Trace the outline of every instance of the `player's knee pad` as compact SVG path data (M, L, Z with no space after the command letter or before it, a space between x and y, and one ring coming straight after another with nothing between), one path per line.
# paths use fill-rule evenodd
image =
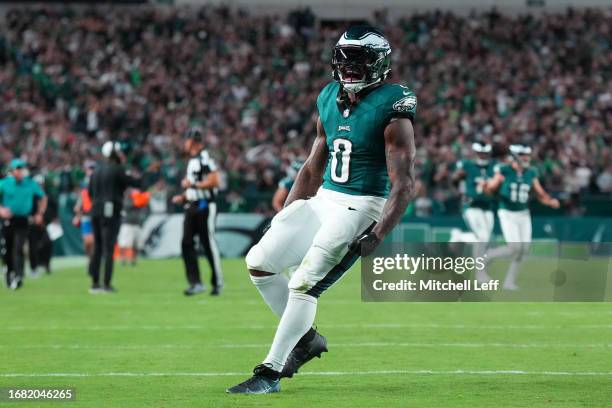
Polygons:
M294 274L290 280L288 286L290 294L304 294L311 289L313 285L306 280L298 277Z
M337 252L321 248L316 248L319 249L308 253L299 268L295 271L290 280L288 287L291 293L297 293L306 294L317 298L326 288L330 286L333 282L322 286L317 284L321 281L323 281L327 275L326 273L321 274L320 271L331 271L340 261L342 257ZM342 275L343 274L338 274L338 278Z
M260 244L255 244L249 251L246 256L245 261L249 270L254 270L276 274L280 271L275 270L274 266L269 263L266 258L267 258L264 250Z

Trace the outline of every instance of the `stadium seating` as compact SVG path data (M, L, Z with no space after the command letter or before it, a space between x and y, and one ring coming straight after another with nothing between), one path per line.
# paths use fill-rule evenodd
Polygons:
M179 8L72 8L68 7L12 8L6 15L7 30L0 32L0 163L5 163L18 151L52 179L47 183L58 190L76 185L82 174L78 169L85 158L95 157L100 142L108 138L122 139L132 163L151 184L162 177L175 185L184 165L180 152L180 137L191 126L201 126L208 145L226 173L223 210L270 213L270 198L291 159L306 155L313 135L316 95L330 78L330 50L342 29L315 20L251 15L236 9L204 7L195 11ZM394 48L392 79L413 87L419 98L416 129L418 153L417 169L427 195L440 204L442 213L457 212L457 191L448 178L453 162L468 153L469 142L477 137L504 144L521 140L532 144L546 189L568 198L570 214L583 204L571 202L572 194L611 192L612 168L610 164L612 89L609 19L604 12L586 9L546 15L512 17L493 12L463 17L449 13L418 14L383 24Z

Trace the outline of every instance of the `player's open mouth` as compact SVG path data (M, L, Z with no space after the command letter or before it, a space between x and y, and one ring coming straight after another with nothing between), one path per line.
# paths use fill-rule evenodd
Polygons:
M342 78L344 81L351 82L356 82L363 81L365 76L362 70L355 68L351 67L347 67L347 68L342 69Z

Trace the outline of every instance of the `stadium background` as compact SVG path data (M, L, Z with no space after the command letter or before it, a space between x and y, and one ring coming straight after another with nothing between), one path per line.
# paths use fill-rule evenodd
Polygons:
M418 195L404 216L404 236L419 239L445 239L450 227L461 227L459 188L449 181L453 163L469 154L469 143L478 137L494 143L500 155L509 143L524 141L535 147L535 161L545 188L562 201L563 210L554 211L533 203L535 239L605 240L612 234L609 221L612 184L611 139L610 10L565 9L569 1L433 2L424 8L420 2L381 1L377 2L311 2L312 8L301 7L299 2L257 1L214 6L185 1L178 9L159 1L154 8L144 5L91 8L83 4L69 8L56 5L23 7L0 6L5 31L0 35L1 121L0 163L6 166L15 153L23 155L33 166L33 174L44 173L46 188L56 205L66 234L55 246L56 254L82 254L79 233L71 224L75 192L83 177L83 161L98 158L100 143L109 138L120 140L128 154L130 166L144 177L146 187L156 191L155 199L163 201L176 190L186 162L180 151L181 138L190 126L202 127L207 147L222 166L224 185L220 201L220 240L223 254L237 255L235 242L254 236L272 213L271 196L293 159L306 156L314 134L314 102L319 89L330 79L329 50L346 22L369 21L384 28L394 46L392 79L412 87L420 98L416 125ZM153 255L159 236L143 235L144 249ZM162 235L176 231L149 220L149 230ZM235 231L244 218L228 215L251 213L248 231ZM162 203L156 212L176 213L181 209ZM598 5L603 2L589 1L577 5Z
M313 17L298 1L229 1L230 9L197 5L175 8L162 0L153 5L108 6L0 4L0 163L5 169L13 155L22 154L43 175L66 234L55 246L58 255L81 253L80 238L69 222L85 159L97 159L102 140L118 138L128 150L130 163L154 188L155 213L149 217L144 249L154 255L176 243L176 234L154 227L177 222L179 208L163 207L181 178L185 163L179 154L180 138L189 126L201 125L210 149L225 173L219 239L226 255L239 256L271 217L270 197L293 158L306 152L313 136L314 97L329 77L329 50L348 18L380 24L392 38L394 78L412 87L419 97L416 126L420 193L392 238L411 240L444 240L452 226L464 227L459 212L458 191L447 179L452 163L467 154L472 138L504 136L498 147L526 136L534 149L545 187L564 202L557 213L534 206L535 238L610 242L612 171L610 156L612 109L611 10L584 7L609 5L607 1L574 1L574 11L566 11L567 1L373 1L311 1ZM321 300L317 326L330 338L330 353L306 366L296 378L283 383L283 392L263 402L268 406L308 406L531 407L607 407L610 403L610 308L608 303L361 303L360 278L357 266ZM177 258L144 260L135 268L118 265L115 279L119 292L112 296L90 296L84 265L57 257L53 275L27 281L19 292L0 291L0 387L75 387L78 395L71 406L171 407L192 406L262 406L262 399L232 399L222 391L243 378L266 350L277 323L247 278L242 258L225 259L226 291L219 297L183 298L183 266ZM520 284L529 286L534 272L550 269L550 259L531 257L524 263ZM490 272L500 277L508 264L500 263ZM490 13L494 4L502 14ZM236 11L241 4L249 13Z

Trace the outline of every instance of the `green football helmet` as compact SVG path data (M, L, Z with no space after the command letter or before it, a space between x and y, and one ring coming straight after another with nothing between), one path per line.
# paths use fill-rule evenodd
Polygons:
M476 157L476 163L480 166L484 166L488 165L492 150L492 146L484 142L479 141L475 141L472 145L472 149Z
M355 26L348 29L340 38L333 50L332 65L334 79L339 82L346 91L357 93L370 86L385 80L390 71L390 60L391 48L388 41L382 32L372 26Z
M529 166L531 162L532 148L525 144L514 144L509 147L510 154L512 158L520 164L524 166Z

